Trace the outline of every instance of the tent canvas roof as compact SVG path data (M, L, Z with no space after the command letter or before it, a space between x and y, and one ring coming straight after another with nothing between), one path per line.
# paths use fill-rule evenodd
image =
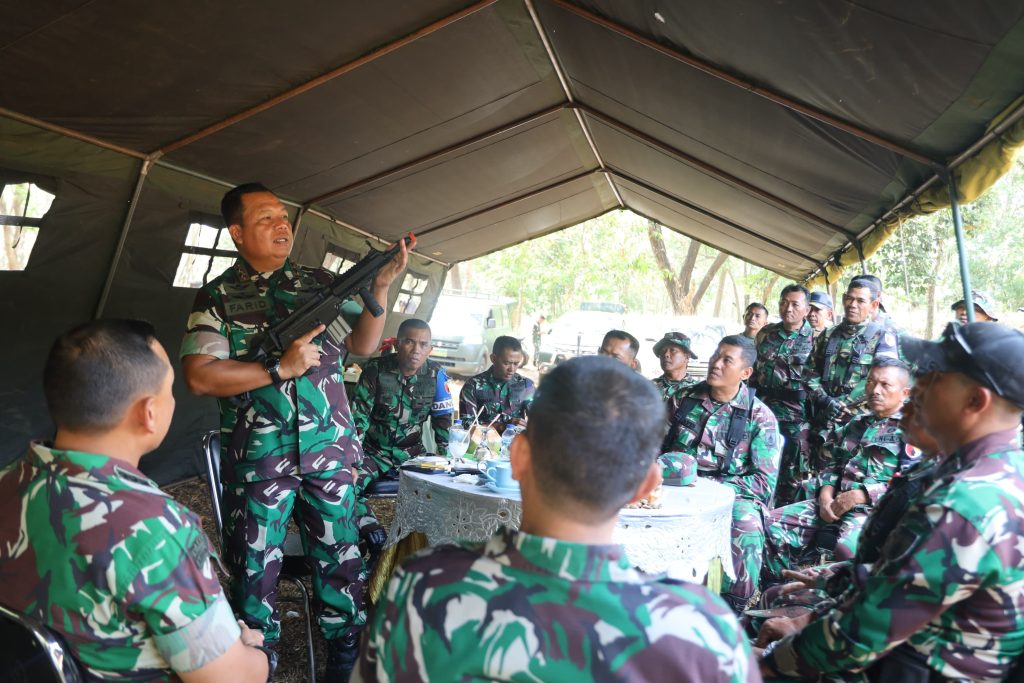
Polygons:
M288 198L390 241L410 229L420 236L420 252L447 263L473 258L622 206L791 279L805 279L986 133L992 122L1024 93L1024 7L1020 3L916 0L901 3L729 0L678 3L547 0L486 0L472 4L437 1L249 3L188 1L140 6L127 0L39 0L5 7L0 27L0 105L8 116L58 127L152 160L232 183L258 179Z

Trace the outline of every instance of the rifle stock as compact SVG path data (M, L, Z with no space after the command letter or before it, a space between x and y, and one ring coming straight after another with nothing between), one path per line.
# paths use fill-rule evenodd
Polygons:
M243 360L255 361L276 353L283 353L295 340L321 324L327 326L338 317L341 304L348 299L358 295L363 301L366 308L376 318L384 313L384 309L372 294L371 288L378 271L398 254L400 247L398 243L386 251L379 251L372 248L364 258L333 280L331 284L315 292L312 297L283 320L272 327L256 341ZM415 244L415 238L411 235L401 238L410 250Z

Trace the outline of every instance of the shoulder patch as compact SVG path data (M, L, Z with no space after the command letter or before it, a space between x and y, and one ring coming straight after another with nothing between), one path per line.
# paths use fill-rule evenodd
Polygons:
M200 529L194 536L187 549L188 556L196 566L202 568L210 558L210 552L209 545L203 532Z

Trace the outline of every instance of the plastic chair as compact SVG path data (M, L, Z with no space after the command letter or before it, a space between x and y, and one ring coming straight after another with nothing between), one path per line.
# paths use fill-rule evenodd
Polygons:
M303 606L307 641L307 654L310 683L316 683L316 663L315 659L309 593L301 578L310 574L310 567L301 546L301 541L296 533L288 533L282 548L284 555L279 580L292 584L300 593ZM215 523L219 536L223 539L223 516L221 505L222 486L220 463L220 432L215 430L204 435L202 446L205 462L208 487L212 503Z
M71 656L67 647L59 636L36 619L0 605L0 652L0 678L7 683L84 683L85 675Z

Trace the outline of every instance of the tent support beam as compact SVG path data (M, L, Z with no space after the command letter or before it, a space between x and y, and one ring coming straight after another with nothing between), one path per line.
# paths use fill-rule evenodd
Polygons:
M108 273L94 315L94 319L102 318L116 274L117 267L122 256L132 222L144 184L153 165L155 158L146 158L142 162L133 194L128 207L116 247L108 269Z
M957 184L953 173L948 173L946 179L947 186L949 191L950 204L958 253L959 266L968 323L975 323L975 316L970 275L963 229L962 216L959 201Z
M570 177L489 206L458 218L433 227L421 230L417 236L421 237L439 231L457 224L529 199L593 175L606 173L601 169L594 169L574 175Z
M954 158L945 169L931 176L915 189L907 194L897 203L857 234L857 239L862 239L887 220L898 215L899 211L909 205L933 185L941 181L949 174L988 145L1024 117L1024 101L1023 101L1001 121L984 135ZM824 270L824 266L828 264L827 260L823 266L809 275L807 279L811 279ZM853 244L852 240L836 251L836 257Z
M852 239L855 234L777 196L737 177L711 164L705 162L640 131L613 117L583 104L576 104L575 106L586 114L625 134L634 137L668 155L709 174L726 183L734 185L763 199L783 210L792 212L821 227Z
M557 76L568 104L572 106L576 101L569 84L567 76L553 48L536 11L533 0L524 0L525 5L538 36L543 45L553 69ZM580 128L599 166L603 171L608 169L585 120L578 109L573 108L573 112ZM610 174L605 173L605 178L621 210L626 208L624 201Z
M303 203L307 205L319 204L326 200L346 194L379 181L385 178L395 175L488 140L512 132L518 128L532 124L566 108L565 104L558 104L508 124L497 127L467 140L462 141L391 168L312 198Z
M472 5L421 28L402 38L382 46L332 70L249 108L162 147L158 151L164 155L200 140L326 83L389 54L424 37L428 36L466 17L495 4L498 0L480 0Z
M729 72L716 65L682 53L659 43L617 23L563 0L548 0L552 3L573 14L713 77L787 108L865 141L927 166L934 170L942 170L943 164L907 147L771 90L759 86L750 81Z
M675 196L629 175L616 171L610 171L615 175L661 198L684 206L700 214L768 244L775 248L786 252L803 260L818 264L819 262L811 256L780 243L762 235L753 230L686 200Z
M51 132L55 133L90 144L131 157L144 161L148 158L146 154L87 134L26 115L0 106L0 116L7 118Z

